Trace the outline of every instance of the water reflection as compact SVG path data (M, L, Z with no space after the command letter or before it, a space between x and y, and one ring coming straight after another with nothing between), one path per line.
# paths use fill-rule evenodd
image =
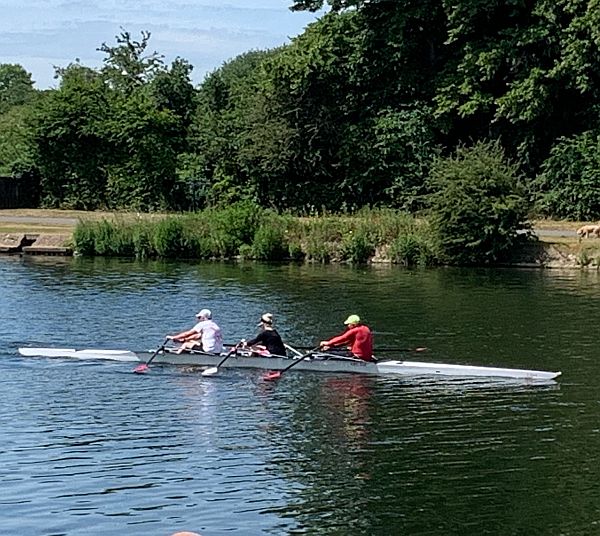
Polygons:
M280 472L301 482L293 501L284 507L267 511L301 520L302 530L309 534L329 534L351 530L353 534L407 533L412 534L449 534L457 530L457 520L451 514L458 501L462 524L481 527L483 522L499 517L489 505L490 492L498 488L545 492L546 481L540 475L548 476L559 451L555 446L558 439L552 417L539 418L538 410L541 396L545 404L554 402L555 390L490 384L482 390L477 383L449 382L442 388L430 380L400 381L358 376L332 378L313 378L304 381L305 397L297 402L293 419L276 429L279 449L293 454L273 460ZM455 493L468 488L468 501ZM427 511L427 520L419 513Z

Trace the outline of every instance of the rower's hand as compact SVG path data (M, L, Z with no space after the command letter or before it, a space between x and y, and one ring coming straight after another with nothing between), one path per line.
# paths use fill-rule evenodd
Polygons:
M327 345L327 341L321 341L319 345L321 349L325 351L329 350L330 346Z
M167 334L166 339L170 340L174 340L175 337L170 335L168 335Z

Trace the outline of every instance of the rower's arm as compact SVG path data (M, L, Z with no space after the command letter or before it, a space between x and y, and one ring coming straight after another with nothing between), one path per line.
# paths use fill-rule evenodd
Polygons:
M246 341L246 346L253 346L258 343L260 342L264 342L263 339L263 333L265 332L261 332L254 338L250 340Z
M178 334L166 337L170 339L179 342L183 342L187 340L191 340L196 339L199 334L195 330L191 329L180 333Z
M348 330L340 335L332 338L327 341L324 341L324 345L332 347L333 346L338 346L346 344L352 344L354 334L353 334L352 330Z

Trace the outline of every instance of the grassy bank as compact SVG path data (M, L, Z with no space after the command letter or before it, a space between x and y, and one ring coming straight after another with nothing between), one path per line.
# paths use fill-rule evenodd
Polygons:
M77 225L74 234L74 246L78 254L144 258L220 259L240 258L275 261L293 260L324 263L335 262L363 263L373 259L409 265L434 265L438 260L435 246L427 223L391 210L364 210L353 216L321 216L317 218L303 218L279 214L250 205L239 205L219 210L212 209L192 214L166 216L160 219L114 217L97 221L83 221Z
M75 248L80 254L148 258L226 259L239 257L264 260L295 260L313 262L364 262L369 260L414 265L430 265L438 263L439 259L432 234L426 222L389 210L363 211L353 216L323 216L316 218L301 218L277 214L259 209L239 206L224 210L185 215L147 214L29 209L6 209L0 211L0 233L28 233L72 235ZM596 267L600 265L600 239L578 239L574 231L584 222L540 220L532 222L540 242L524 246L512 263L556 267Z

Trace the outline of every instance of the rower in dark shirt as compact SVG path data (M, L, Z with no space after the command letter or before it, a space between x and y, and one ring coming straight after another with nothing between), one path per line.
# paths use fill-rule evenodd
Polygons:
M256 345L263 345L272 356L286 356L286 349L281 337L277 331L273 326L274 320L272 313L266 313L261 316L260 323L257 325L261 328L261 332L254 338L245 342L244 347L252 347Z

